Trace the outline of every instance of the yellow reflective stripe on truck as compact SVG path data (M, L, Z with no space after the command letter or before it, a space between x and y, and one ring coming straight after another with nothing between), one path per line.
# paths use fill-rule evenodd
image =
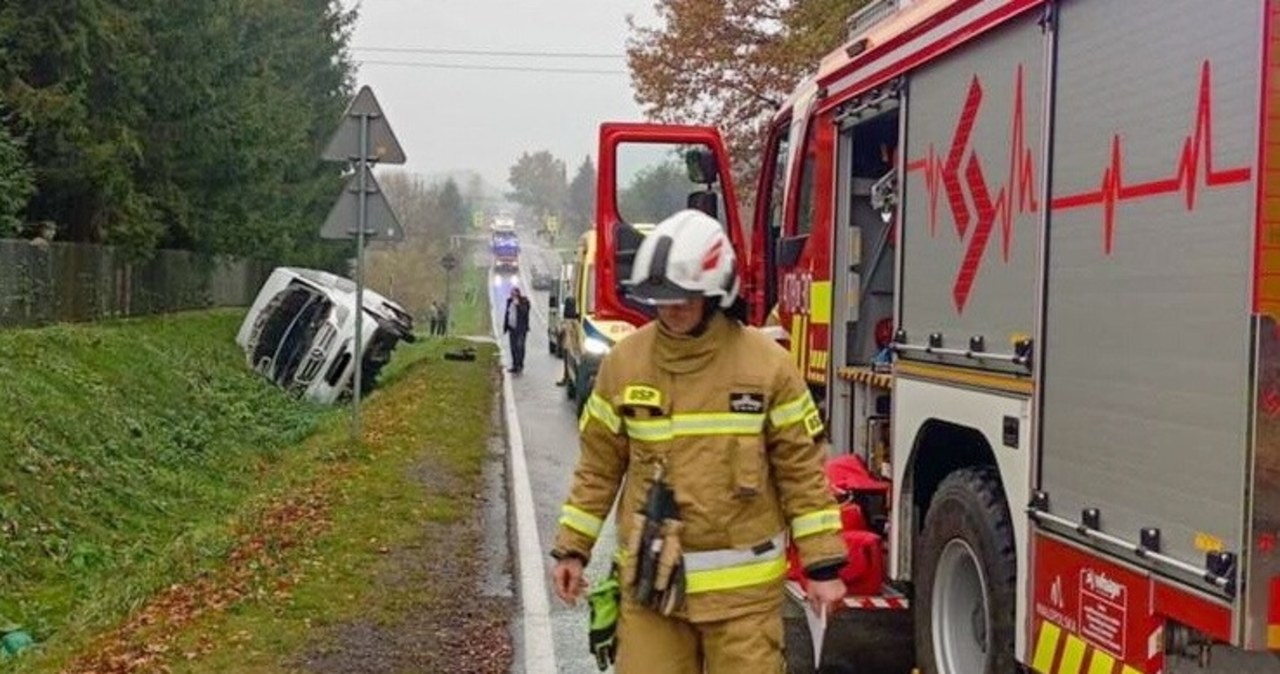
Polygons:
M1041 620L1030 665L1032 670L1038 674L1140 674L1139 670L1131 665L1122 663L1119 658L1105 650L1092 645L1079 636L1069 632L1053 622Z

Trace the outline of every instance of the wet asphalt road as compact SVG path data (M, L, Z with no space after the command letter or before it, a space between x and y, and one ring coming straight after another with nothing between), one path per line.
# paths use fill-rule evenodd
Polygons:
M549 354L546 332L547 292L531 291L530 332L527 339L524 372L514 376L512 383L523 435L540 541L544 550L549 550L553 542L560 507L568 492L578 453L577 424L572 402L566 397L564 388L555 386L561 374L562 362ZM585 674L598 671L586 648L588 614L584 602L570 608L550 595L552 625L558 672ZM601 577L607 572L615 538L611 520L603 533L587 572L589 581ZM509 282L499 279L490 283L495 325L501 325L503 308L512 286ZM529 244L525 242L523 256L527 261L532 254L543 255L549 270L555 254L529 250ZM519 283L523 289L529 289L529 270L527 264L522 267L523 278ZM504 366L509 365L509 346L503 338ZM548 575L552 561L549 556L544 558ZM513 671L524 671L518 657Z

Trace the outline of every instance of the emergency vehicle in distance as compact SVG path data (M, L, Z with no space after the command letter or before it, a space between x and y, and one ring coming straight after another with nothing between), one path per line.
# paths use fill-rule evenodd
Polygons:
M491 253L493 257L493 268L496 274L503 275L513 278L518 275L520 246L514 219L506 215L499 215L494 218L491 224Z
M854 609L915 611L914 662L924 673L977 674L1016 671L1125 674L1280 671L1280 323L1280 0L920 0L872 3L851 20L851 40L827 57L776 115L761 165L750 243L740 220L722 137L711 127L605 123L599 138L597 313L637 322L646 314L619 291L640 237L619 207L616 167L628 151L663 143L683 149L700 188L688 201L704 207L718 195L728 235L745 260L752 324L774 328L822 402L834 454L854 454L893 485L882 525L888 573L882 592L848 599Z

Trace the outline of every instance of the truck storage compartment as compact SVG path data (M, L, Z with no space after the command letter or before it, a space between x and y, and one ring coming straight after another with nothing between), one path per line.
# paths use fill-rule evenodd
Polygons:
M1258 3L1090 1L1063 3L1059 10L1044 345L1040 487L1037 508L1052 515L1041 520L1130 561L1230 599L1236 590L1239 558L1246 553L1251 442L1252 343L1250 305L1255 217L1260 41L1241 39L1241 26L1258 26Z
M903 230L902 301L897 350L904 359L1030 374L1029 361L1019 357L1027 348L1035 327L1038 233L1041 214L1043 101L1046 47L1038 13L1031 13L1000 29L1000 39L986 39L965 48L962 56L942 59L921 68L908 77Z

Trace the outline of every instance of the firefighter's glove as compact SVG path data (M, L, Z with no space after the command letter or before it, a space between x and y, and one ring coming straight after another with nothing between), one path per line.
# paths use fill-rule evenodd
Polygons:
M621 594L616 574L612 574L597 583L592 587L588 597L590 610L589 637L589 647L600 671L605 671L616 660L617 648L616 628L619 616Z

